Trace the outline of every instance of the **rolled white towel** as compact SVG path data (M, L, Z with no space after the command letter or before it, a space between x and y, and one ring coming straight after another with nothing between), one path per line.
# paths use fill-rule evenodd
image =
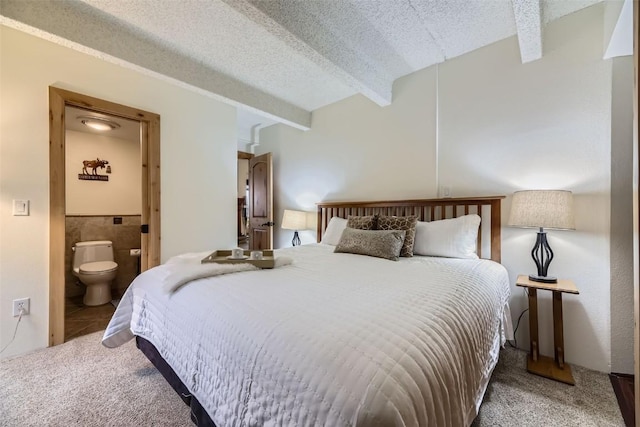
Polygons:
M174 262L165 264L156 268L167 268L166 274L162 281L162 288L165 293L172 293L182 286L194 280L209 277L239 272L260 270L260 268L248 263L219 264L215 263L195 264L191 259L187 262ZM292 259L288 257L276 257L274 264L274 268L278 268L293 263Z

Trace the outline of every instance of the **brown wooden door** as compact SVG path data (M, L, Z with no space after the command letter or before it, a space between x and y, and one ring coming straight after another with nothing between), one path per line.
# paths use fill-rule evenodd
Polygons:
M273 249L273 203L272 170L272 156L270 152L266 154L254 157L249 162L249 248L257 250Z

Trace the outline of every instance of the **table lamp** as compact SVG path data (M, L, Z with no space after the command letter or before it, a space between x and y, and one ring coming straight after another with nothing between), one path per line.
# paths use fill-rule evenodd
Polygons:
M546 283L557 283L557 278L547 275L548 268L554 254L548 243L544 229L571 230L575 229L574 220L572 192L560 190L528 190L515 192L513 197L508 225L513 227L538 228L537 239L531 253L537 268L537 275L529 275L529 280Z
M306 212L301 211L289 210L284 209L284 213L281 228L288 230L294 230L294 233L292 241L292 245L295 246L302 244L298 234L298 230L305 229L306 227Z

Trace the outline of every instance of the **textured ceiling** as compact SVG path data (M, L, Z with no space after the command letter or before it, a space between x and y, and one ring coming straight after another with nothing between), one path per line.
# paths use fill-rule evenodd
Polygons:
M129 66L192 88L243 108L256 120L255 114L304 129L311 125L311 111L357 93L362 94L380 105L388 105L392 99L392 85L397 78L517 34L523 62L535 61L545 54L542 39L545 23L596 3L600 0L179 0L0 0L2 23L9 25L122 65Z

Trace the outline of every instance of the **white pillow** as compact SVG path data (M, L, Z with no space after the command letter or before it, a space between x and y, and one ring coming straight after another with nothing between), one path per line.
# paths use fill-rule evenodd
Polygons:
M339 217L332 217L325 231L321 240L321 243L330 245L337 246L340 240L342 233L347 226L347 220Z
M481 219L477 214L471 214L452 219L448 219L429 222L417 222L414 248L414 254L419 255L447 257L454 258L477 259L476 248L478 231Z

